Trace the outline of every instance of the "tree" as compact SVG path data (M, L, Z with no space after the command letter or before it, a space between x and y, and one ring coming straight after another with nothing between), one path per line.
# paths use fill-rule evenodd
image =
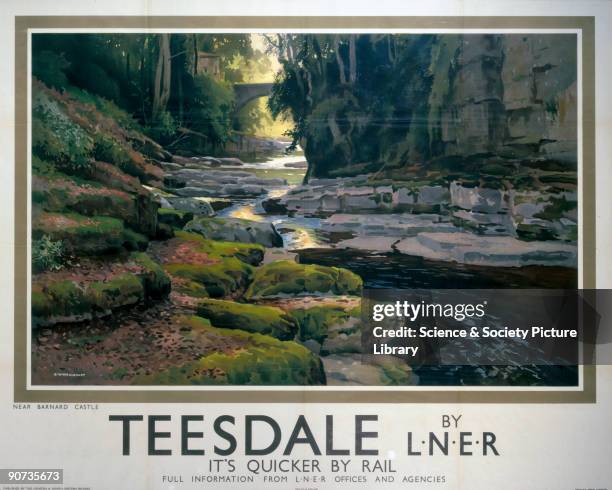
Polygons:
M170 34L165 33L159 35L159 46L158 59L156 67L152 108L152 121L158 121L162 112L166 110L167 104L170 97L171 81L171 61L170 38Z

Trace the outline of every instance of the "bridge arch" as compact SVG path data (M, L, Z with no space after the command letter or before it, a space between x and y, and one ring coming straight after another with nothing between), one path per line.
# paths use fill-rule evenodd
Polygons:
M237 113L241 109L249 102L257 98L268 96L270 96L272 92L273 83L240 83L234 84L235 100L235 112Z

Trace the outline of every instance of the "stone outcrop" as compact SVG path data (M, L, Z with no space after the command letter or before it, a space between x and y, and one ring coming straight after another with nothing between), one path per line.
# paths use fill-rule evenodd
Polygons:
M169 188L173 188L174 193L183 197L251 197L265 194L270 187L277 187L287 185L286 180L278 178L261 178L248 171L230 170L216 170L209 168L192 168L182 165L179 169L167 170L165 181Z
M208 239L228 242L255 243L268 247L280 247L283 243L282 238L272 224L264 222L257 222L244 220L236 218L195 218L184 227L185 231L196 233Z
M353 176L368 172L392 171L416 164L424 165L444 163L451 166L459 160L474 162L476 169L488 162L481 160L493 157L519 164L543 165L551 163L574 169L577 162L577 51L576 36L569 34L444 34L425 39L411 55L414 66L422 66L427 75L403 73L402 85L392 102L395 111L384 117L401 119L408 122L396 125L391 119L379 125L371 115L372 109L360 107L359 96L330 94L313 109L313 124L305 133L301 143L309 162L308 178ZM329 121L329 128L318 122L322 120Z

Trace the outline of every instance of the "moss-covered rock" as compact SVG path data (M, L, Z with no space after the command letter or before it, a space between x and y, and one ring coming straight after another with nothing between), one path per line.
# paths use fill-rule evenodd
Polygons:
M105 282L95 282L90 284L87 288L85 292L91 306L94 311L99 310L103 312L115 309L121 307L136 304L143 301L145 296L145 289L141 280L135 275L131 273L123 273Z
M347 326L347 331L342 331L342 327L349 320L355 316L352 311L347 311L341 306L330 304L332 305L322 305L309 308L292 310L290 313L297 321L299 325L299 337L303 342L312 339L322 344L327 337L332 329L334 333L354 333L348 332L349 326Z
M56 213L41 213L33 219L33 238L38 238L43 235L48 235L55 240L62 240L70 251L77 254L92 255L110 252L115 252L121 249L125 240L125 229L121 220L105 217L86 217L73 213L60 214Z
M298 324L295 318L276 307L247 304L221 300L208 299L200 302L197 307L197 312L199 316L209 319L213 325L219 327L244 330L249 332L265 334L283 340L290 340L294 338L298 328Z
M250 265L256 266L262 262L265 252L265 248L257 244L250 244L209 240L204 238L200 235L183 231L177 231L175 234L177 239L186 242L194 244L195 250L206 254L211 258L236 258Z
M132 253L126 262L110 266L112 272L103 280L90 280L88 275L83 275L78 268L71 271L63 271L58 274L49 273L36 277L32 287L32 313L35 325L42 324L52 324L62 322L77 322L109 314L115 309L137 304L152 299L156 300L164 298L169 294L171 286L170 280L160 265L153 261L146 253ZM94 277L100 276L100 272L91 271Z
M81 285L69 280L61 280L43 287L37 286L33 287L32 302L32 310L33 326L61 323L78 322L109 314L112 310L141 302L145 296L144 287L138 277L130 273L122 273L106 281L93 282L86 285Z
M139 233L128 228L125 228L123 235L123 246L126 250L131 251L142 251L146 250L148 245L149 241L147 237Z
M47 234L52 240L61 240L68 251L76 255L96 255L117 252L123 249L132 250L144 250L148 243L147 237L125 227L121 220L104 216L88 217L75 213L53 213L39 212L33 218L32 235L35 240Z
M146 297L152 299L160 299L165 297L171 292L171 283L170 279L166 274L161 265L153 261L146 253L136 252L131 255L130 259L143 269L138 275L143 285Z
M362 287L362 281L360 277L350 271L340 268L315 265L303 265L292 261L284 260L270 263L261 267L256 270L253 280L246 293L245 298L257 298L269 296L274 296L308 294L324 294L329 293L339 295L360 295Z
M176 277L173 283L173 291L181 295L188 296L194 298L208 298L209 294L205 286L197 282L189 280L181 279L177 280Z
M333 386L404 386L414 384L411 367L403 360L392 356L372 355L360 354L336 354L321 358L325 368L327 384Z
M241 344L248 343L232 353L217 352L203 357L196 361L177 367L173 367L155 375L139 378L134 381L138 384L167 385L202 385L219 384L242 385L318 385L325 384L325 376L320 359L304 347L292 341L281 341L266 335L248 333L243 331L217 328L210 325L209 321L196 317L189 317L184 320L191 328L230 338L238 339Z
M158 211L158 222L169 225L173 227L182 229L184 225L193 219L193 213L174 209L164 208L160 208Z
M201 284L206 290L208 296L215 298L226 297L237 291L246 287L252 278L253 268L249 265L235 258L224 258L215 263L209 264L187 264L183 263L166 265L166 270L171 274L178 277Z

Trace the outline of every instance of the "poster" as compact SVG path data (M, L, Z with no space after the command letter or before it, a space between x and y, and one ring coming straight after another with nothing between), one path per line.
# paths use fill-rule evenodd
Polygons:
M494 1L486 13L456 1L417 12L412 5L375 11L359 3L360 17L312 4L300 16L288 6L265 4L260 12L239 2L212 8L186 1L169 13L164 6L59 4L12 5L6 13L6 110L4 179L6 206L3 349L0 467L0 488L166 489L485 488L609 488L610 401L609 220L609 81L609 9L596 2L528 6Z

